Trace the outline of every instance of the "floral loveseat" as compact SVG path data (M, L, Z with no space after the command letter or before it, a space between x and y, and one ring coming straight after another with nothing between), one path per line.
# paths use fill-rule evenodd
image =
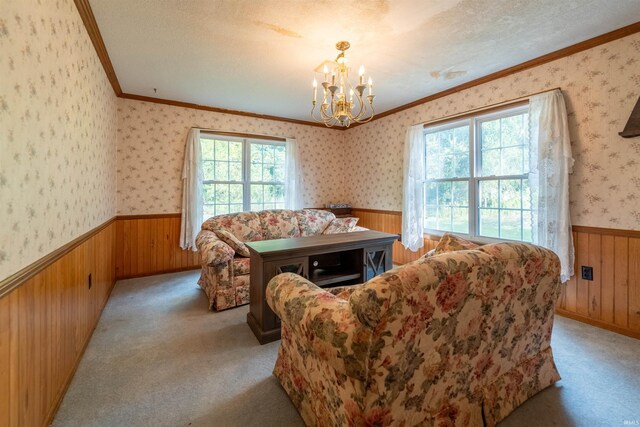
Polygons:
M276 276L267 287L267 302L282 321L282 339L274 372L308 426L432 426L493 426L531 396L559 380L550 345L555 301L559 290L559 259L550 251L530 244L500 243L472 249L427 256L376 277L364 284L326 292L299 276L289 273Z
M210 309L221 310L249 303L249 279L250 265L249 252L243 242L288 238L366 230L356 226L358 218L336 218L334 214L328 211L308 209L299 211L285 210L267 210L256 212L245 212L211 217L202 224L201 230L196 238L196 245L201 255L202 272L198 283L209 299Z

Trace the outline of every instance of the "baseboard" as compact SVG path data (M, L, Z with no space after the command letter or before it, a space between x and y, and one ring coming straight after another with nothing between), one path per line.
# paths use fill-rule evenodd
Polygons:
M181 272L188 271L197 270L202 269L200 265L196 266L190 266L174 269L165 270L148 272L134 275L130 275L121 277L117 277L117 280L124 280L136 278L152 276L164 274Z
M640 332L633 331L626 328L620 327L612 324L576 314L571 312L566 311L562 309L556 309L556 314L568 318L585 323L623 335L634 338L640 339Z

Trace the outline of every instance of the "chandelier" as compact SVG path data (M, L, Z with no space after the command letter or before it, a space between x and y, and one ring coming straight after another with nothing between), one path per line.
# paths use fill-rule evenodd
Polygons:
M351 45L346 41L341 41L336 44L336 48L340 51L336 59L332 64L331 69L325 64L323 68L324 79L321 85L323 89L321 104L316 112L318 83L314 77L313 82L313 97L311 115L313 120L323 123L328 127L338 126L349 127L351 123L365 123L372 120L375 112L373 106L374 95L372 78L369 77L367 85L364 84L364 66L360 65L358 83L355 87L349 79L349 67L347 66L344 53ZM365 102L363 95L366 87L368 91Z

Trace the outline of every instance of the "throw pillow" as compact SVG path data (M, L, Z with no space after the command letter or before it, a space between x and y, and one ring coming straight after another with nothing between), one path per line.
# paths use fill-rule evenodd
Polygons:
M332 220L332 221L323 232L322 234L332 234L347 233L353 231L359 219L354 217L347 217L345 218L336 218Z
M227 244L240 256L249 257L250 253L246 245L231 233L225 230L216 230L215 233L218 237L221 240Z
M456 251L461 250L465 250L474 249L479 247L479 245L458 236L449 233L445 233L440 240L435 249L434 255L438 255L443 253Z

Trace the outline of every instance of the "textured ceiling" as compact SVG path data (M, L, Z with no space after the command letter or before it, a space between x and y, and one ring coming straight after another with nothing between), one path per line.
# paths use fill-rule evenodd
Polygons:
M340 40L350 40L351 48L347 53L348 62L355 70L363 63L375 81L377 111L381 112L635 22L640 21L640 0L368 0L356 2L329 0L134 0L89 0L120 83L124 92L264 114L308 120L312 90L313 71L323 60L336 58L335 43Z

